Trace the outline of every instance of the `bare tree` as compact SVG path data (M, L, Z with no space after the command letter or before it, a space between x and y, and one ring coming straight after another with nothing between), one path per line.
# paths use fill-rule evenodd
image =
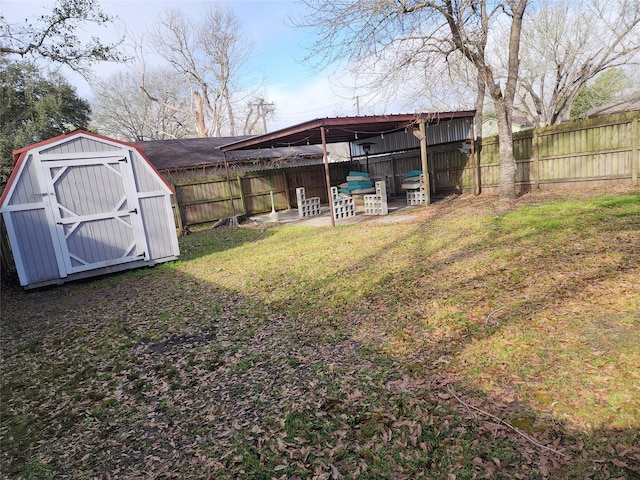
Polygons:
M217 110L219 119L215 125L217 135L220 135L222 129L221 120L226 117L231 135L236 135L236 123L234 103L234 94L241 89L240 81L241 73L250 56L253 47L250 41L243 37L240 23L232 10L217 7L206 14L199 32L199 40L207 57L211 60L211 71L218 101Z
M184 106L173 104L165 95L164 88L152 89L146 78L146 68L143 63L141 82L141 88L148 98L168 109L188 115L192 118L199 137L206 137L209 133L205 120L205 104L202 98L209 99L209 86L205 76L206 68L197 55L197 46L193 27L188 23L181 11L177 10L166 10L160 20L157 27L152 34L152 42L155 49L169 64L178 76L173 82L184 82L191 87L193 98L193 104L186 110Z
M523 25L520 80L518 92L519 101L516 105L517 110L536 126L554 125L569 120L574 99L590 80L607 69L626 65L639 60L640 50L640 3L636 0L592 0L577 2L573 0L555 0L551 2L542 2L540 8L529 17Z
M195 136L190 116L175 109L170 109L149 99L139 88L139 76L132 70L117 73L106 79L96 83L93 88L94 100L92 104L92 124L100 133L126 141L157 140ZM174 105L183 105L189 102L188 92L183 91L182 84L173 81L171 72L155 70L147 73L147 82L151 88L163 90L165 98Z
M463 56L458 52L442 59L438 64L431 64L414 73L413 90L407 97L415 108L456 109L463 108L476 110L474 133L476 137L482 137L482 129L484 110L486 100L486 84L476 68ZM409 79L402 79L402 83L408 83ZM486 37L481 40L486 43ZM390 84L388 88L394 88Z
M513 152L511 123L519 68L520 39L523 19L528 0L503 0L499 1L475 0L400 0L393 2L382 0L343 2L335 0L303 0L310 12L297 25L314 28L319 35L311 51L324 64L344 59L362 64L374 61L392 52L397 61L389 74L401 73L405 66L419 62L427 66L442 58L447 59L456 54L462 55L477 70L481 84L485 85L497 113L500 148L500 199L511 199L515 197L515 163ZM509 39L504 49L508 74L504 83L496 75L497 65L486 53L486 47L491 28L498 23L509 25Z
M121 41L114 44L103 44L95 35L88 41L82 41L76 32L89 24L98 25L108 25L115 19L104 13L96 0L58 0L50 12L35 19L28 19L18 24L9 24L4 17L0 15L0 54L7 55L41 58L64 65L85 76L90 76L90 66L99 61L120 61L124 59L118 51Z
M239 119L246 104L248 87L243 82L243 71L250 57L252 50L251 42L242 36L239 21L231 9L216 6L206 12L199 22L188 20L179 10L167 10L162 16L156 29L151 35L154 52L166 60L177 76L175 80L189 85L193 101L188 109L183 105L176 105L167 99L161 88L151 88L144 74L142 78L142 89L150 99L168 108L184 114L190 115L193 120L198 136L220 136L224 134L237 135Z
M245 119L243 131L243 135L249 135L263 133L267 133L267 119L273 116L275 112L275 107L273 103L269 103L263 98L257 98L254 100L247 102L247 110L245 115Z

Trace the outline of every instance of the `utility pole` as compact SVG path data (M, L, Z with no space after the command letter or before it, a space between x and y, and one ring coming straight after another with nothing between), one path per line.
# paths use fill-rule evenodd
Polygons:
M275 103L267 103L264 98L258 98L253 102L248 102L249 109L250 109L245 122L245 134L252 134L257 122L262 118L263 132L261 133L267 133L267 116L275 111ZM255 116L254 113L254 106L255 108Z
M267 133L267 121L266 119L268 114L272 113L275 109L275 107L274 103L264 103L263 99L262 106L262 114L264 133Z

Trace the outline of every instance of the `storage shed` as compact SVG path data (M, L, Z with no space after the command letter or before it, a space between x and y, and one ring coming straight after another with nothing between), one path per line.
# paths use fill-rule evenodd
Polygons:
M20 283L24 288L32 288L175 260L180 254L171 203L172 190L140 150L133 145L84 131L77 130L15 151L13 171L0 199L0 210L4 218Z

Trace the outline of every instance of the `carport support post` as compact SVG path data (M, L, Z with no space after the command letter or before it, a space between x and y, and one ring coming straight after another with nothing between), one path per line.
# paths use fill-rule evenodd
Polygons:
M335 223L334 208L331 189L330 174L329 170L328 157L326 142L326 137L325 130L324 126L320 126L321 138L322 142L324 165L325 171L325 175L327 190L327 196L329 204L330 209L331 223L333 227L335 227Z
M475 135L474 126L475 116L470 123L470 138L471 150L469 158L472 164L473 188L473 195L479 195L479 182L477 158L475 146Z
M427 145L426 128L426 124L424 120L421 120L419 124L420 138L419 136L420 144L421 163L422 165L424 190L425 194L425 204L428 205L430 204L430 183L428 166L427 159Z

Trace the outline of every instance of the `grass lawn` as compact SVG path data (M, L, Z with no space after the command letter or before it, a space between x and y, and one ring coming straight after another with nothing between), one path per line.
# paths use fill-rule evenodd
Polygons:
M640 190L621 188L525 194L514 202L499 202L493 195L447 197L428 207L416 209L413 220L392 224L363 223L333 227L279 226L202 230L181 238L181 261L28 293L11 284L2 284L1 478L53 479L134 478L228 479L508 479L640 479Z

